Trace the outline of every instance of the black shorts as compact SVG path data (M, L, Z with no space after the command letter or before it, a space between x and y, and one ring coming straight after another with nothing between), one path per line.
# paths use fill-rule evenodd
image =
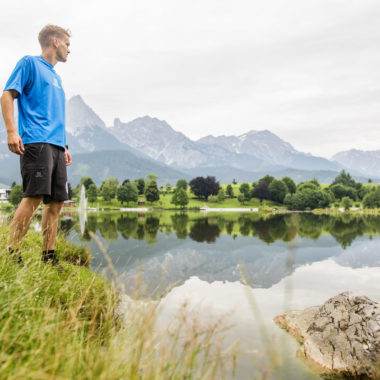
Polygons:
M48 203L52 200L55 201L64 201L68 199L67 174L65 156L65 150L61 147L45 143L31 143L23 145L25 148L24 153L20 158L20 164L23 183L23 197L43 196L44 203Z

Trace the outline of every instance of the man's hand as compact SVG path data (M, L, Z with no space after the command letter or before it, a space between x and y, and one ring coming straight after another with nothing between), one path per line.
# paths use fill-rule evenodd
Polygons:
M67 149L65 151L65 158L66 166L70 166L72 162L72 160L71 155Z
M8 147L10 151L19 155L22 155L24 151L24 146L21 138L17 132L12 132L14 133L8 133L7 139Z

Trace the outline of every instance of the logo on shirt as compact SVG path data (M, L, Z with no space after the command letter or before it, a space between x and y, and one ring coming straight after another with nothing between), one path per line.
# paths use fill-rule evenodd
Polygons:
M54 86L60 89L61 89L61 87L57 79L55 78L54 77L53 84Z

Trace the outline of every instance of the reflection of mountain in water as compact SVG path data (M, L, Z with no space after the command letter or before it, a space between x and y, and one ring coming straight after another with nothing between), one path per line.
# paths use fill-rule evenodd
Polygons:
M279 215L263 218L256 214L234 215L221 215L205 217L200 214L165 214L136 215L106 214L100 216L90 215L82 240L87 241L91 239L87 231L95 231L109 244L108 252L119 274L128 287L132 286L133 278L136 273L136 260L143 269L145 281L155 287L159 282L163 288L177 282L182 282L192 276L196 276L205 281L238 281L241 277L237 265L242 264L252 286L268 288L293 272L297 267L332 257L341 265L353 267L368 266L380 266L380 253L376 247L377 237L370 241L367 237L356 238L362 235L379 235L379 218L365 218L361 216L347 216L331 217L306 214ZM97 248L93 247L94 267L102 266L101 257L97 252Z
M317 241L312 241L308 239L299 239L296 249L290 250L287 245L279 241L271 245L264 245L257 239L240 237L234 240L227 236L223 236L213 245L198 244L188 240L179 247L170 248L165 252L146 259L143 263L144 273L144 278L147 282L151 281L153 286L159 283L153 279L163 280L162 287L164 288L176 282L182 282L195 275L202 280L210 282L215 281L241 281L238 265L241 263L252 287L259 287L268 288L277 283L283 278L291 273L298 267L332 257L341 265L342 248L329 236L323 236ZM350 249L349 257L343 250L344 266L352 266L361 261L362 246L369 241L361 241ZM375 246L379 243L373 241L369 248L371 260L366 262L366 266L380 266L380 254ZM118 270L124 282L128 287L132 285L131 279L136 272L135 267L131 265Z

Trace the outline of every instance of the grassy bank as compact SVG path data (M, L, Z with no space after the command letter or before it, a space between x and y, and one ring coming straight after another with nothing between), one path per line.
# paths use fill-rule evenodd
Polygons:
M60 239L57 245L57 252L67 272L59 272L56 267L43 264L40 259L41 238L37 232L29 232L23 246L24 265L20 266L7 253L6 249L9 233L9 226L0 223L0 379L178 379L205 379L222 378L220 370L226 363L227 354L221 352L213 342L218 333L218 324L205 328L191 322L186 334L180 333L180 328L172 328L171 333L154 331L156 303L147 301L142 308L140 303L132 301L128 306L127 318L118 317L119 298L117 289L108 281L88 268L90 256L84 248L78 248ZM180 319L179 326L184 324Z

